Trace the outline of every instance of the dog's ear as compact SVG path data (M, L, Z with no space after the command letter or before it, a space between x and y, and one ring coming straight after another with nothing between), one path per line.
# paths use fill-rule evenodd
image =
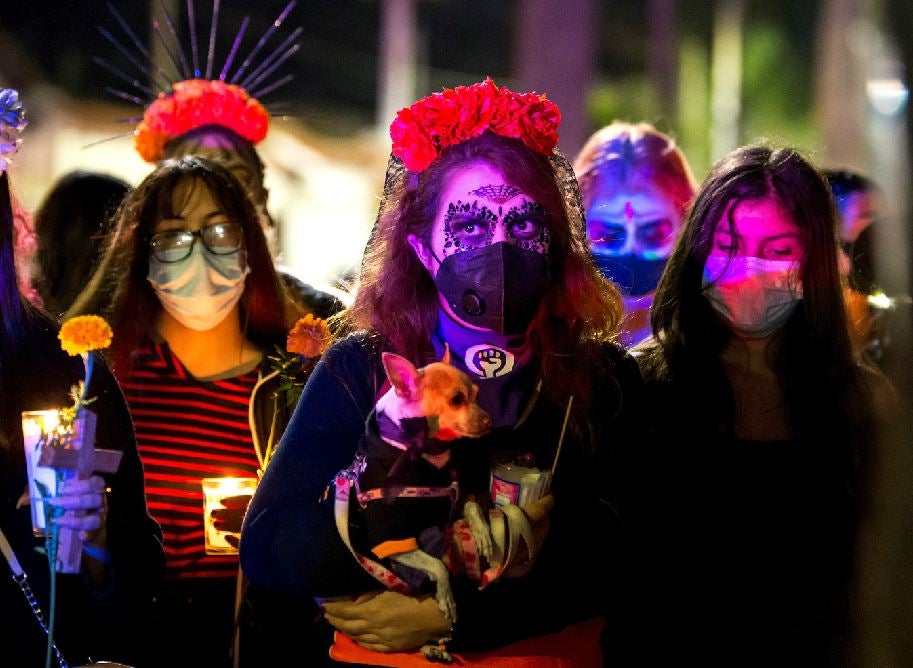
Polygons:
M391 352L382 352L382 361L386 374L397 396L412 401L418 401L421 397L421 373L406 359Z
M451 365L451 352L448 344L445 341L445 348L443 356L441 360L442 364Z

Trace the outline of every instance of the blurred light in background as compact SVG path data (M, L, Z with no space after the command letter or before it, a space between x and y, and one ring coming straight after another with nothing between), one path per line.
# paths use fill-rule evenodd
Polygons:
M885 116L899 116L904 109L908 99L909 92L902 80L898 77L869 79L866 85L866 92L873 109L878 113Z

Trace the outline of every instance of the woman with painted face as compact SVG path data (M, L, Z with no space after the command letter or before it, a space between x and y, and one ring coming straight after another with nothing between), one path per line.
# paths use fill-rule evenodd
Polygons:
M559 111L545 96L515 93L487 81L434 94L400 111L391 128L393 148L378 219L365 252L356 300L336 323L344 333L316 367L245 519L241 544L242 566L250 580L303 597L351 594L358 598L324 602L322 631L337 631L313 662L334 661L372 665L412 665L417 647L444 638L463 666L496 654L526 666L599 664L599 629L607 606L616 599L617 530L610 498L600 497L610 452L627 438L639 377L635 363L611 342L620 317L620 296L589 259L576 179L556 146ZM456 602L456 625L439 608L431 589L401 593L383 587L383 570L359 566L336 530L333 499L318 500L340 472L351 464L361 439L389 435L385 421L369 419L379 397L386 392L380 354L392 350L418 366L442 358L448 349L451 363L468 373L478 388L478 403L492 417L493 429L481 438L455 440L451 449L461 497L489 498L492 467L509 464L537 476L557 463L549 495L526 508L534 518L533 560L523 547L480 587L478 561L454 556L451 580ZM471 540L454 531L455 555L476 553ZM595 531L613 546L607 554L584 545ZM500 500L513 510L526 502L506 493ZM508 543L519 525L507 522Z
M150 510L164 529L167 564L166 586L158 601L158 637L170 641L149 649L151 665L228 665L233 633L238 557L230 549L219 555L205 549L202 478L256 478L261 465L251 435L247 408L266 352L283 342L293 313L277 277L255 209L240 183L224 167L204 159L189 156L162 162L121 204L102 264L73 310L77 312L99 292L114 285L109 318L115 334L111 351L115 372L123 387L133 420L144 468ZM248 497L232 499L239 511L233 528L227 524L218 528L237 532ZM174 646L186 648L175 657Z
M625 315L621 332L621 343L629 347L650 336L649 310L659 278L683 224L686 210L695 192L696 184L686 157L671 137L644 122L634 124L616 121L593 134L582 149L574 164L586 212L587 232L594 259L603 274L618 285L624 296Z
M652 310L653 339L641 347L639 359L646 383L646 402L655 418L647 423L650 442L639 449L630 519L639 543L649 634L661 628L666 646L678 660L698 657L707 665L852 665L855 538L866 502L866 474L880 421L874 410L889 407L890 392L880 374L855 360L849 339L840 280L836 215L825 179L795 150L751 145L737 149L718 161L696 195L692 210L660 280Z

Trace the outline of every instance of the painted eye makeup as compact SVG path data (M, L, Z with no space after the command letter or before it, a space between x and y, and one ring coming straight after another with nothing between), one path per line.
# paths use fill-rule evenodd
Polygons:
M547 253L549 242L548 212L541 204L531 201L527 201L516 207L510 208L503 218L503 222L508 237L514 240L519 247L541 253Z
M637 225L635 234L636 244L640 250L655 250L663 248L669 243L673 236L675 231L675 227L670 219L660 219L643 221Z
M529 240L538 238L547 227L548 215L544 207L536 202L529 201L510 209L502 218L509 237L521 240Z
M588 234L591 246L595 252L603 254L619 254L624 248L626 244L628 234L627 229L624 224L603 220L593 220L588 223Z
M448 204L447 213L444 220L444 255L482 247L488 244L493 235L494 226L499 218L486 207L479 207L477 202L466 203L459 201Z

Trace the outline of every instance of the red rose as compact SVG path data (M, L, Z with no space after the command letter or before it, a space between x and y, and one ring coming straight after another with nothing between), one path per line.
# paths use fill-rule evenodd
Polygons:
M399 111L390 128L394 154L402 159L407 168L415 172L424 171L446 147L458 144L490 130L500 135L519 139L532 150L549 155L558 141L557 129L560 122L560 112L555 104L534 93L519 94L498 86L488 77L484 82L434 93Z
M402 159L406 167L411 171L418 172L422 171L436 159L438 152L421 122L423 120L417 117L413 108L406 108L399 111L396 118L390 128L390 134L393 145L393 153Z

